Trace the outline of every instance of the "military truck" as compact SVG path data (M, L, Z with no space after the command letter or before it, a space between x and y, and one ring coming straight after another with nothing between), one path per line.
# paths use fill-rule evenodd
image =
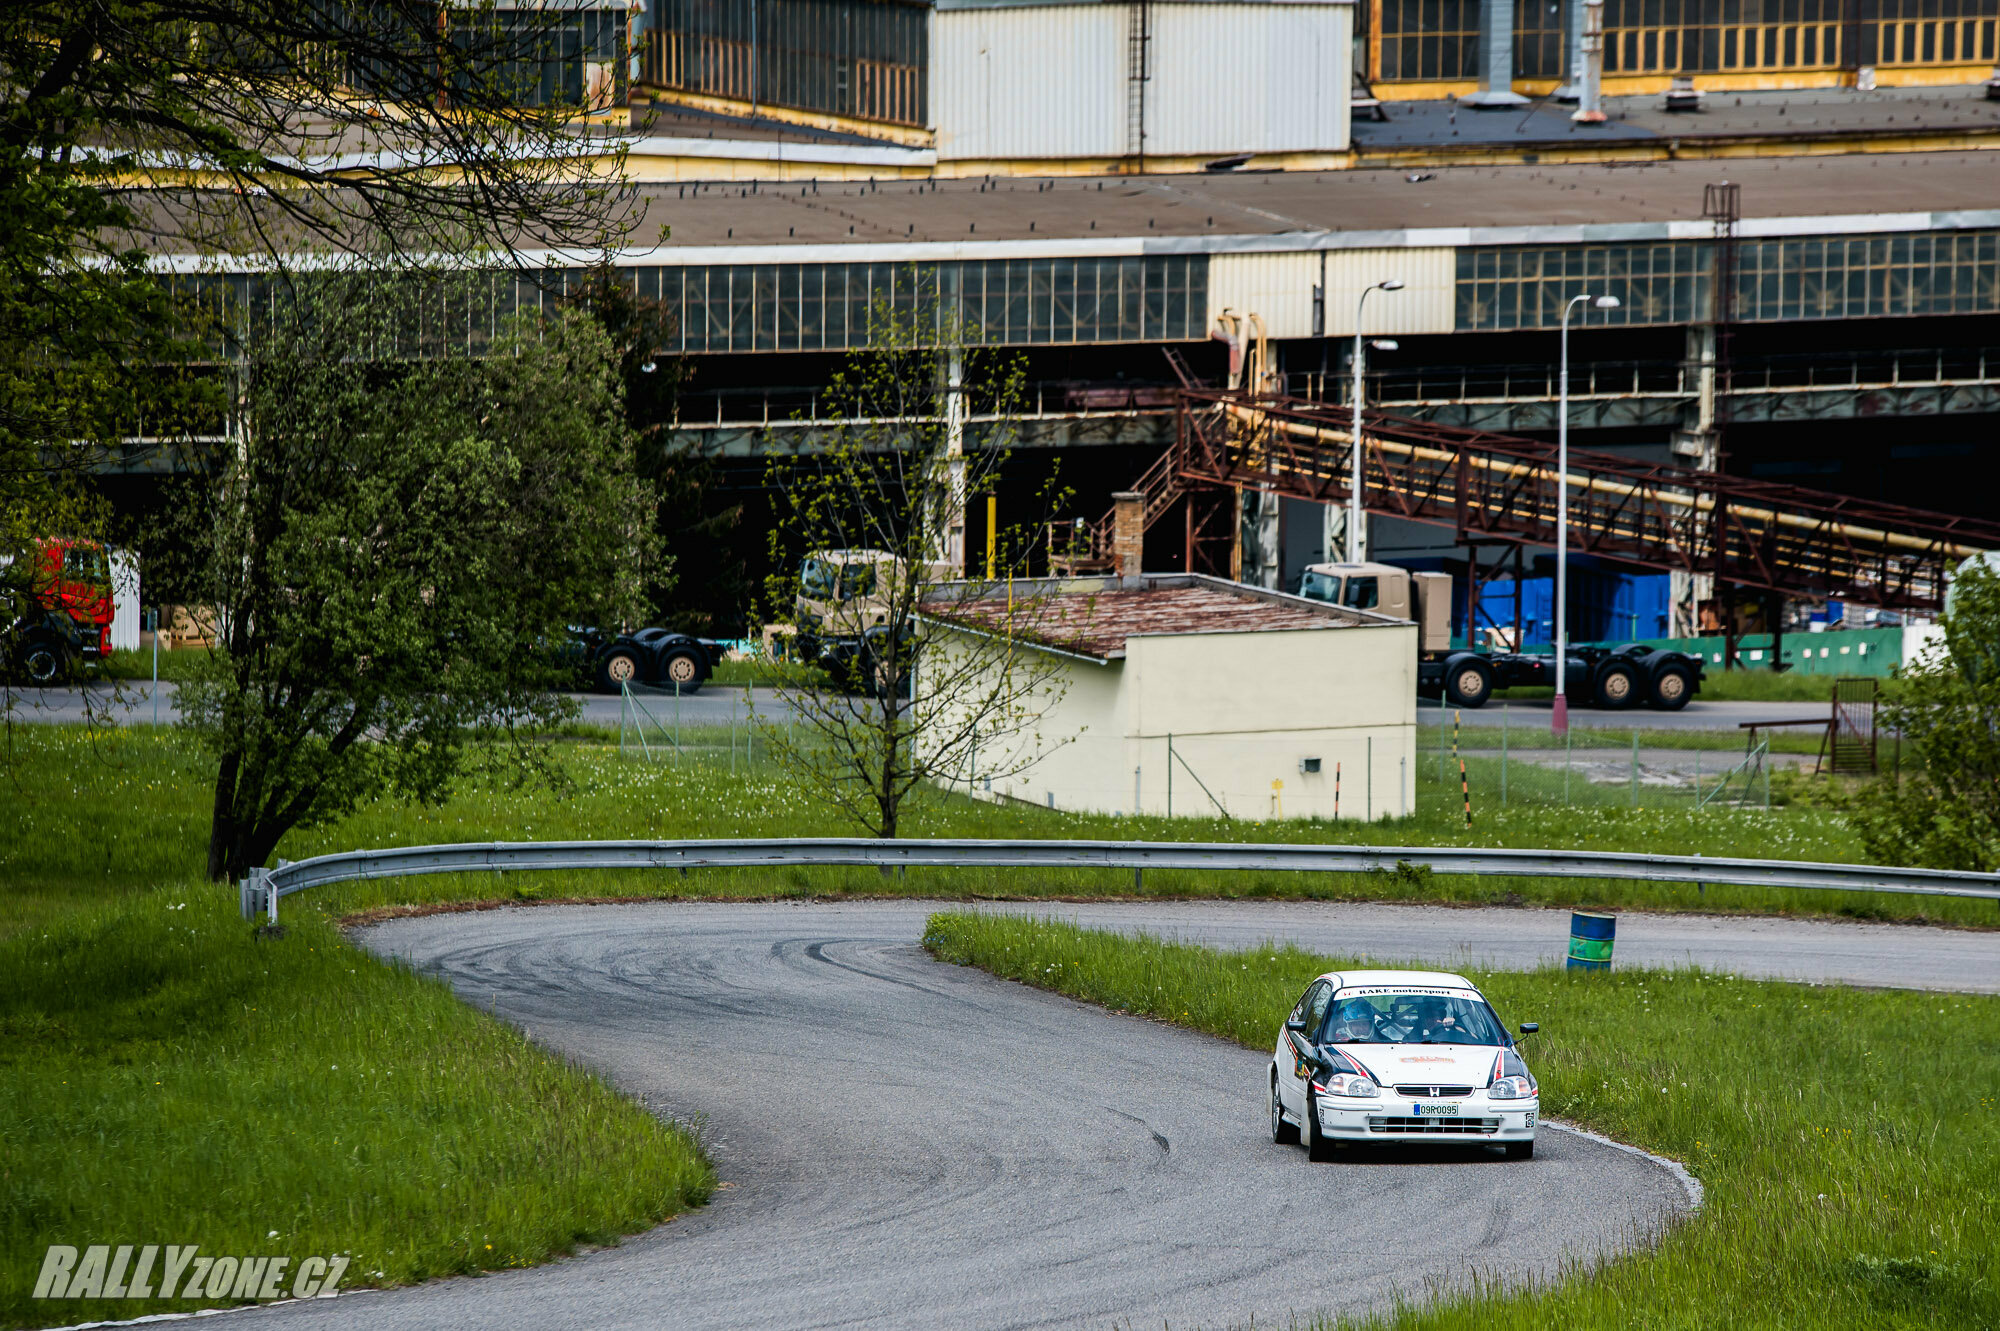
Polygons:
M1447 697L1453 704L1470 708L1483 707L1496 688L1555 685L1555 656L1512 652L1487 653L1452 646L1450 633L1452 581L1447 573L1411 571L1380 563L1323 563L1306 568L1299 593L1310 599L1415 621L1419 630L1418 694L1426 698ZM1565 688L1571 703L1618 710L1641 704L1665 711L1679 711L1700 690L1704 665L1697 655L1633 644L1618 648L1571 647L1567 654Z

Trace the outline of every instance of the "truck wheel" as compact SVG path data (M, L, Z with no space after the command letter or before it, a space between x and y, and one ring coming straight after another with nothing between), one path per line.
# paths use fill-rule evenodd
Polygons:
M600 659L598 667L598 679L600 690L609 693L620 693L621 686L640 682L640 666L636 654L630 650L621 648L607 653Z
M1481 708L1490 697L1493 687L1491 670L1483 663L1473 658L1452 663L1448 668L1448 686L1451 703L1474 709Z
M1654 677L1651 702L1658 710L1677 711L1685 707L1692 695L1693 685L1691 673L1684 666L1670 665L1660 670Z
M66 654L57 642L44 638L30 640L21 656L21 669L28 683L37 686L49 686L61 683L67 672Z
M697 693L702 684L700 663L692 652L680 651L672 654L666 659L662 673L662 682L669 687L676 687L683 696Z
M1599 676L1596 689L1599 706L1609 710L1627 709L1638 700L1640 692L1637 675L1631 665L1615 660L1605 666Z

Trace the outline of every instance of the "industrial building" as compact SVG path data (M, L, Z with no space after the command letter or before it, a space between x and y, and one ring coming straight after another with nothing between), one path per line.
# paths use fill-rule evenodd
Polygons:
M1801 582L1754 574L1756 551L1728 555L1760 594L1730 603L1686 548L1584 545L1572 579L1570 636L1582 641L1823 627L1889 628L1934 606L1945 552L2000 543L2000 498L1969 485L2000 432L2000 111L1985 90L2000 0L1761 10L1690 0L1668 13L1606 0L1603 68L1610 120L1582 128L1555 102L1488 114L1451 100L1493 86L1477 35L1513 32L1511 92L1542 97L1573 64L1578 5L1253 2L1096 4L902 3L898 0L617 0L575 6L577 63L545 77L597 87L606 50L629 57L629 132L588 131L619 150L639 208L631 246L610 257L673 329L661 350L687 367L672 426L677 444L716 461L718 502L748 504L740 557L761 566L766 454L813 448L823 387L865 335L874 302L943 302L977 341L1021 357L1028 393L1000 504L1007 522L1054 470L1076 497L1071 519L1101 526L1109 496L1155 473L1187 436L1189 391L1264 395L1308 408L1293 424L1339 437L1360 348L1367 410L1434 429L1549 441L1556 427L1558 328L1578 294L1616 301L1574 315L1569 402L1572 443L1626 468L1662 468L1647 493L1691 492L1674 471L1822 494L1834 527L1842 504L1908 506L1926 571L1818 570ZM1315 478L1259 481L1240 458L1156 493L1148 511L1147 570L1217 574L1281 591L1346 539L1336 462ZM1387 490L1370 496L1362 543L1368 555L1459 576L1458 633L1545 642L1550 549L1532 520L1499 530ZM497 279L493 300L468 314L469 347L519 304L560 300L579 258L544 253L545 281ZM1705 110L1676 114L1654 94L1670 71L1708 90ZM128 489L162 463L137 447Z

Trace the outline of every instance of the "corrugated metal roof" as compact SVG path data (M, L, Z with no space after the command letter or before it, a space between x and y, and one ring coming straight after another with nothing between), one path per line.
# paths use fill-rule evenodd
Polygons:
M1236 633L1322 629L1403 622L1216 579L1183 575L1154 575L1136 589L1123 588L1115 578L1098 581L1016 584L1011 602L1006 592L926 601L923 612L931 619L999 633L1011 626L1012 634L1064 651L1106 660L1124 658L1128 639L1137 636Z

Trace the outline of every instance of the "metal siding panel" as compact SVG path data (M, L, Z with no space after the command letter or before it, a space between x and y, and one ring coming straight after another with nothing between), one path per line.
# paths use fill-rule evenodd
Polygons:
M939 159L1112 157L1124 154L1125 5L1069 5L997 10L953 10L936 12L932 58L932 99Z
M1390 278L1403 280L1405 289L1368 298L1368 333L1389 335L1452 332L1454 327L1456 262L1453 249L1325 250L1327 296L1325 316L1327 336L1353 336L1356 304L1366 286ZM1273 338L1312 337L1312 289L1320 280L1321 251L1297 251L1284 253L1215 255L1209 262L1208 324L1224 309L1262 315Z
M1389 335L1451 332L1454 328L1456 272L1456 251L1448 248L1327 251L1327 322L1329 336L1354 335L1354 312L1362 291L1370 284L1394 277L1406 283L1404 290L1380 293L1367 300L1367 333Z
M1312 287L1319 281L1319 256L1312 252L1215 256L1210 262L1208 308L1209 327L1225 308L1240 314L1256 313L1263 318L1272 337L1295 338L1312 336Z
M1346 148L1352 9L1349 5L1201 3L1153 5L1152 79L1147 96L1148 155L1195 155L1258 152L1342 151Z

